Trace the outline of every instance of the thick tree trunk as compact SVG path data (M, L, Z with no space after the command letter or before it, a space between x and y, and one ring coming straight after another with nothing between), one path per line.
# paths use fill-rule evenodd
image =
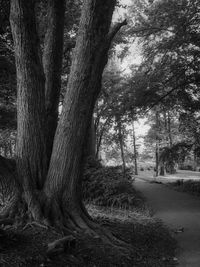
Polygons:
M39 53L39 41L37 37L36 31L33 0L11 0L11 21L13 36L15 44L18 90L18 125L17 148L17 158L18 172L23 189L28 208L35 220L42 220L47 219L46 222L56 225L90 230L93 226L93 222L87 218L89 217L82 203L81 192L81 183L82 179L84 147L86 138L92 117L94 106L101 87L102 72L107 62L109 48L113 38L121 26L125 25L125 22L118 24L109 32L113 11L117 0L85 0L83 5L79 31L76 43L69 80L64 101L61 117L59 121L54 140L53 149L47 177L46 173L45 106L45 80Z
M81 228L86 228L86 219L81 197L81 185L83 165L83 159L84 145L92 117L94 105L101 88L102 73L106 63L107 63L108 51L111 41L114 36L114 31L109 32L112 15L116 1L114 0L85 0L83 6L79 30L72 62L72 65L70 74L62 112L58 125L55 137L48 175L45 186L45 192L48 197L50 202L57 202L62 208L62 213L66 215L70 218L71 224L78 226Z
M65 4L65 0L49 0L48 3L47 21L48 21L47 31L45 37L44 45L43 64L45 76L45 90L46 112L46 143L47 159L48 165L50 160L52 149L55 132L57 127L58 117L58 108L61 86L62 59L63 53L63 44L64 24Z
M39 40L37 36L34 9L34 1L20 0L11 0L11 8L10 19L15 49L16 66L17 74L17 119L18 123L17 144L17 159L18 175L20 182L23 186L25 198L30 209L34 209L34 198L33 196L37 191L42 189L46 175L46 163L45 140L44 130L45 122L45 90L44 92L45 82L42 65L39 53Z

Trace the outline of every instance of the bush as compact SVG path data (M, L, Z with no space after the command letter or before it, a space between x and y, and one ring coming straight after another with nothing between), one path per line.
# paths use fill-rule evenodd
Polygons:
M86 203L92 203L96 205L110 207L116 207L126 209L128 209L132 207L139 206L141 202L141 197L138 193L134 188L131 181L131 176L129 171L127 171L125 177L122 174L119 167L102 167L96 166L88 168L88 164L84 172L83 186L83 198Z
M178 190L189 193L200 196L200 181L188 180L189 181L179 180L177 181L171 185L174 186L178 189Z
M182 167L181 165L179 169L182 170L188 170L192 171L193 169L194 168L190 165L182 165Z

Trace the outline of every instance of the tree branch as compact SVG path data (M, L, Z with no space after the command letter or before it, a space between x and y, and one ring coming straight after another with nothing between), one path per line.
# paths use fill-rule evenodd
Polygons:
M157 32L161 31L165 31L173 33L175 33L175 31L168 28L159 27L153 26L155 27L140 28L130 29L129 32L131 34L141 34L141 36L146 36L157 33ZM145 35L144 32L147 32Z
M117 23L113 26L108 35L108 40L110 43L121 28L123 26L127 25L127 20L125 19L124 21Z
M144 114L147 114L150 110L161 102L162 102L163 98L164 99L172 93L177 90L181 88L180 87L184 85L186 83L181 83L183 84L180 84L170 90L165 94L162 96L155 102L146 110Z

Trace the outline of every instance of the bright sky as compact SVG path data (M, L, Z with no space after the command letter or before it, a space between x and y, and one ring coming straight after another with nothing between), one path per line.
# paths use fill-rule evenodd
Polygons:
M124 74L131 74L131 72L129 66L136 64L136 65L141 63L142 59L140 52L140 49L136 41L131 44L130 45L129 51L127 56L124 58L122 62L120 62L120 67L124 72ZM139 121L135 123L135 130L136 136L145 136L147 133L150 127L147 123L147 119L139 119ZM114 20L119 21L117 20L121 21L124 19L126 11L127 10L123 8L119 8L115 11L114 16ZM132 2L132 0L121 0L120 3L124 5L130 6ZM121 50L120 49L120 44L119 46L117 49Z
M135 130L136 136L145 136L150 128L150 127L147 123L147 119L139 119L139 121L135 123Z

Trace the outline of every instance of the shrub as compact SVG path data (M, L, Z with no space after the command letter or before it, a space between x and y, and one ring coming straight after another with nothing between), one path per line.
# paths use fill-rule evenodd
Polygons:
M180 180L176 181L176 182L172 184L172 186L174 185L177 189L181 191L190 193L196 195L200 196L200 181L189 180L187 181Z
M102 206L123 208L128 209L132 207L139 206L141 202L141 197L132 185L130 172L127 171L125 177L119 171L119 167L102 167L96 166L88 168L88 164L84 172L83 185L83 198L86 203L92 203L96 205Z

